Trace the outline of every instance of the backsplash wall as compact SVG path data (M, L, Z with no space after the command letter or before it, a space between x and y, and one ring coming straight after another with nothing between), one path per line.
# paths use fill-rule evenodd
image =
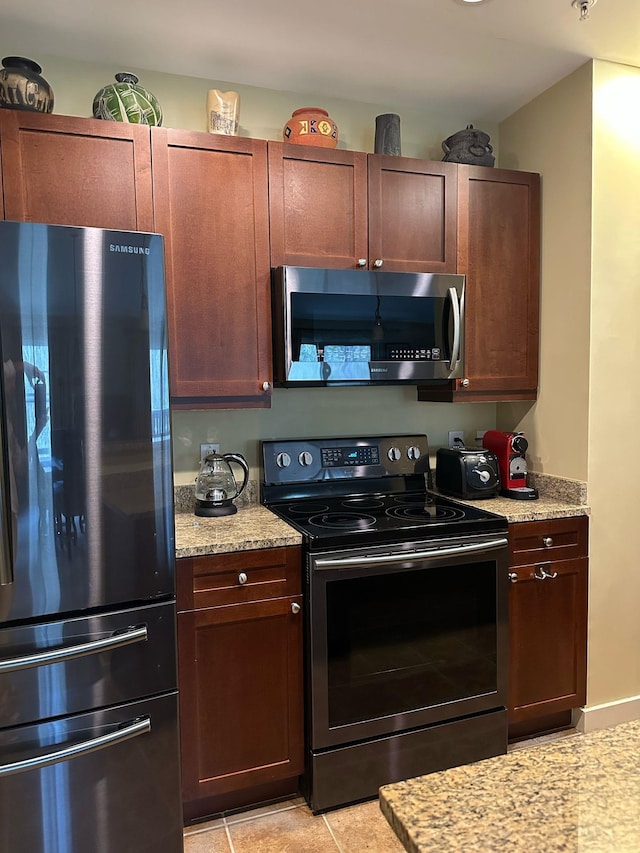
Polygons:
M476 430L495 428L496 403L451 404L417 402L415 386L360 386L352 388L273 389L271 409L203 410L175 411L172 416L174 464L174 480L177 485L192 484L199 468L200 442L218 442L222 452L238 452L244 455L251 469L251 479L260 478L259 442L264 439L409 433L427 433L431 449L446 444L448 430L465 430L465 441L473 446Z

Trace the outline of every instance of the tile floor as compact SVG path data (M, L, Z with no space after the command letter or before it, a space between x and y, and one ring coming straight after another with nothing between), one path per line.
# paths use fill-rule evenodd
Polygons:
M266 807L244 812L188 827L184 835L184 853L404 853L404 848L380 810L378 799L336 810L314 817L302 797ZM525 741L512 745L509 749L522 749L545 743L552 739L576 735L575 729Z
M404 848L382 814L377 800L332 811L324 815L314 816L302 798L189 827L185 830L184 853L404 853Z

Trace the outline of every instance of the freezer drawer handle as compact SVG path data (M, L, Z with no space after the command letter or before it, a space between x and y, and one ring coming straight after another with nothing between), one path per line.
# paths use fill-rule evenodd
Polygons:
M314 564L317 569L338 568L352 566L373 566L382 564L414 562L418 560L425 560L449 556L462 555L472 552L482 552L507 545L508 541L505 537L495 540L443 548L421 551L407 551L394 554L378 556L372 555L365 555L357 557L341 558L317 559Z
M71 646L53 649L33 654L0 661L0 674L22 670L32 667L64 662L83 656L114 649L136 642L146 641L148 637L147 625L130 628L122 632L115 632L112 636Z
M143 717L126 724L115 731L81 743L71 745L55 752L8 764L0 765L0 778L34 769L40 769L54 764L73 759L92 752L108 747L113 746L137 736L151 732L151 722L149 717Z

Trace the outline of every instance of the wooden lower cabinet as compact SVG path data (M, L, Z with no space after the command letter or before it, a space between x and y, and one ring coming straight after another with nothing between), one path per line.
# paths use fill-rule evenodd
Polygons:
M295 547L212 556L179 561L178 633L183 802L186 822L297 792L303 762L302 603L300 583L300 549ZM193 602L196 606L185 611L181 605ZM185 575L192 581L190 593Z
M572 710L586 703L587 608L588 566L587 548L588 526L587 516L510 524L511 555L509 613L510 657L509 697L508 717L511 737L523 736L569 725Z

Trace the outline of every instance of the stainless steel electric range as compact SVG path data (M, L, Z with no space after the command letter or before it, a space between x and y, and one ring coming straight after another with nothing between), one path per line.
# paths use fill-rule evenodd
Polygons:
M508 564L507 520L501 516L439 496L432 491L427 435L406 435L266 441L262 443L262 503L302 533L304 559L306 752L303 791L314 814L376 796L381 785L507 752L507 620Z

